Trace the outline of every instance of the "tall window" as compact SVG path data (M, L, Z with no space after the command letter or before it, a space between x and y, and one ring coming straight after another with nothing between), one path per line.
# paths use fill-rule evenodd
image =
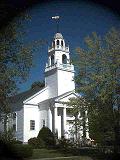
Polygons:
M62 63L65 64L67 63L67 57L64 53L62 56Z
M61 41L61 46L63 46L63 41Z
M53 41L53 47L55 47L55 41Z
M54 55L52 55L51 58L51 66L54 65Z
M35 120L30 120L30 130L35 130Z
M57 40L57 45L59 45L59 40Z

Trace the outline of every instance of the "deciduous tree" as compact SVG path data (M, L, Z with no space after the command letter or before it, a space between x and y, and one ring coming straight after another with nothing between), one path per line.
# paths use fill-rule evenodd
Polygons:
M83 132L81 139L82 139L83 144L85 144L86 138L86 133L88 130L87 117L88 119L87 115L88 105L87 101L85 101L85 98L81 96L80 96L76 98L71 98L70 97L69 102L66 103L69 108L67 108L67 112L68 112L75 118L72 121L72 125L73 125L72 129L74 129L75 139L77 141L79 141L80 137L78 136L79 134L79 132Z
M25 33L25 29L23 23L23 22L27 22L27 20L29 20L28 16L24 15L22 15L22 16L17 19L16 19L11 22L5 27L0 30L0 115L1 119L3 115L4 119L4 129L6 132L6 126L8 115L9 114L11 109L10 108L8 101L8 97L12 95L17 92L18 87L17 84L26 81L27 78L29 74L30 69L33 65L33 53L37 48L39 46L44 42L40 40L38 41L34 41L27 43L25 43L24 39L26 35Z
M115 144L115 151L117 147L118 149L118 142L120 142L120 137L117 135L120 135L120 108L119 103L120 91L119 93L120 85L119 77L120 75L120 31L113 28L111 30L102 37L97 35L96 33L92 33L92 35L85 38L85 45L86 43L85 49L79 48L76 49L77 57L76 61L75 59L75 63L77 70L77 75L75 80L77 85L77 91L83 93L85 98L89 101L92 107L91 107L90 111L92 119L91 124L91 128L92 132L94 129L94 139L98 139L96 138L101 135L103 140L104 140L105 135L109 140L109 138L114 140Z

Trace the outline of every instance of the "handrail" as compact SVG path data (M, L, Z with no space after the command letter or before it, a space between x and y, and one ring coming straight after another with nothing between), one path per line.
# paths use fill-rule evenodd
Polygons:
M74 71L74 66L71 64L65 64L55 63L54 65L50 66L46 66L45 71L46 72L52 69L56 68L63 69L67 70Z

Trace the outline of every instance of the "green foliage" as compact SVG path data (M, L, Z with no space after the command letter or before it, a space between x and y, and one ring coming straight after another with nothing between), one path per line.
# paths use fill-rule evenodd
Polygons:
M34 54L36 49L37 50L40 45L46 43L42 41L42 40L30 42L26 44L24 41L25 35L26 37L25 28L22 22L26 22L30 19L27 16L23 15L17 19L15 19L12 21L5 27L0 30L0 118L1 116L3 120L4 118L4 129L6 133L6 126L8 118L8 116L11 111L10 105L9 104L8 97L15 94L16 93L18 89L17 85L26 81L28 77L30 69L33 65L33 52Z
M97 143L104 146L107 145L113 145L114 142L113 142L115 138L114 127L114 119L113 115L112 111L113 112L111 108L107 106L102 106L100 107L99 105L99 108L95 107L94 106L94 111L92 110L89 111L89 122L90 136L93 140L94 138L96 142Z
M81 129L81 125L83 128L83 140L87 139L86 138L86 132L88 128L87 119L88 118L86 113L87 113L86 111L88 110L89 102L88 104L84 97L80 96L82 97L72 98L68 100L70 101L66 103L69 108L67 108L67 112L68 112L75 118L71 121L73 125L71 132L74 136L75 133L75 140L78 141L79 137L78 138L78 133Z
M8 143L9 142L10 143L14 141L14 140L13 136L14 138L13 131L14 130L10 129L9 130L4 132L0 132L0 140L5 141L3 142Z
M0 152L0 156L5 157L14 158L18 158L16 159L21 158L27 158L32 156L33 151L31 146L27 145L20 144L16 144L12 142L5 142L4 140L0 140L0 150L1 148Z
M78 75L76 76L77 90L84 93L85 96L91 100L92 99L99 98L103 103L107 101L111 98L111 94L112 96L112 101L115 101L117 97L116 96L118 90L119 82L119 76L120 56L120 32L114 29L111 29L103 38L103 39L95 33L92 33L92 35L85 38L86 48L86 49L77 48L76 50L77 54L77 58L75 64L78 69Z
M23 142L18 140L13 139L11 143L14 144L23 144Z
M93 32L91 36L87 36L85 39L86 48L85 49L79 48L76 49L77 55L75 62L75 63L77 70L77 75L75 79L77 86L77 90L78 92L82 92L84 96L91 106L89 107L90 131L95 140L99 141L102 145L104 143L103 141L108 139L115 142L114 144L116 144L116 142L120 141L119 131L120 125L120 115L119 96L120 98L119 90L120 80L119 82L120 70L120 31L113 28L103 37L101 37L94 33Z
M69 141L71 140L64 138L62 138L58 140L58 146L57 147L63 150L70 150L68 149L73 147L73 144Z
M15 144L11 146L11 152L12 156L18 158L16 157L25 158L31 157L33 152L32 147L26 144L25 145L21 144Z
M45 144L43 140L39 138L39 139L35 137L34 138L30 138L28 141L28 144L32 146L34 148L44 148L45 146Z
M55 139L54 135L48 127L43 127L39 132L38 136L37 137L39 142L40 139L44 141L44 142L47 147L54 146L55 144Z

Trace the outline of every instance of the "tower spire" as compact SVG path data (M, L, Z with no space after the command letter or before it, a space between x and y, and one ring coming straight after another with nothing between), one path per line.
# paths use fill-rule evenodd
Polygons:
M59 33L59 22L60 16L55 16L51 18L54 19L56 22L57 33Z

